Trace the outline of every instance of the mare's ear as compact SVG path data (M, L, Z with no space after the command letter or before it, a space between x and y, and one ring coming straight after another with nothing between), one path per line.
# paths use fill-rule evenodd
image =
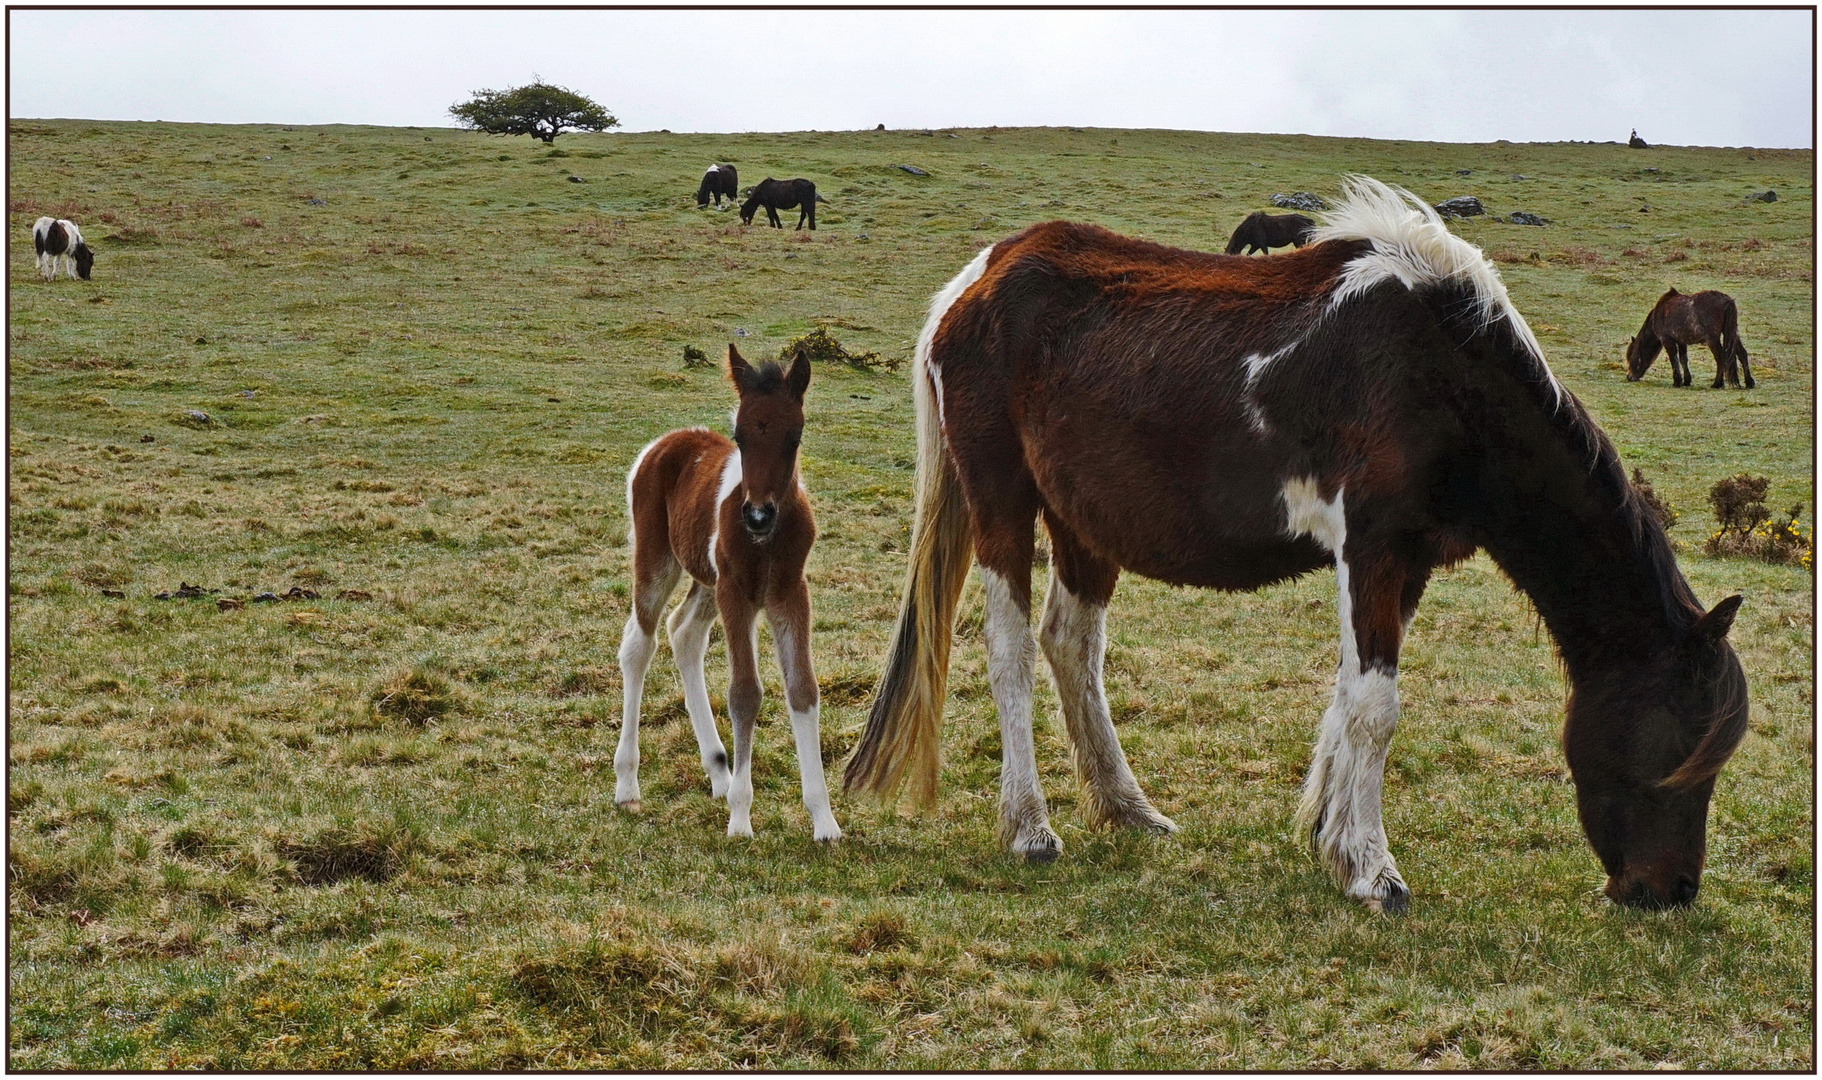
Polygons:
M729 343L726 360L729 378L738 388L744 390L753 374L753 369L739 353L733 343Z
M1713 646L1727 635L1744 598L1738 593L1719 602L1709 611L1698 619L1690 631L1689 641Z
M800 345L797 350L786 378L788 388L796 398L802 399L811 379L811 363L806 349Z

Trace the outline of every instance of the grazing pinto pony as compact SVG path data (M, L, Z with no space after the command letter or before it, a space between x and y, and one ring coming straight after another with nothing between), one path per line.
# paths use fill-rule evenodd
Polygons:
M818 195L813 182L802 178L780 181L768 177L755 187L739 211L743 224L750 224L758 207L764 207L772 227L783 228L776 210L801 208L797 229L802 229L807 221L810 230L815 231L815 203L828 201Z
M1682 295L1673 287L1654 305L1637 336L1629 340L1627 351L1628 382L1641 381L1660 351L1667 352L1673 371L1673 386L1692 386L1687 353L1689 344L1706 343L1715 359L1718 371L1710 387L1721 390L1725 382L1740 388L1742 370L1746 389L1755 387L1746 350L1737 333L1737 309L1732 297L1714 290Z
M72 221L42 216L34 223L33 237L39 275L46 281L54 280L60 267L71 278L90 279L94 258L93 252L85 243L76 224Z
M698 208L708 207L712 196L715 207L720 208L722 197L728 198L731 206L737 195L737 172L734 166L727 164L712 164L704 173L696 197Z
M1299 821L1347 894L1378 910L1401 911L1409 897L1381 826L1384 757L1400 710L1395 678L1403 637L1431 574L1484 548L1533 602L1555 638L1570 686L1565 743L1584 831L1609 874L1608 896L1631 905L1689 904L1704 864L1706 812L1715 777L1747 729L1747 684L1725 637L1740 598L1704 611L1679 572L1664 532L1631 487L1610 442L1552 372L1491 264L1410 193L1354 176L1341 203L1301 251L1254 260L1168 248L1077 223L1040 223L983 251L936 296L914 352L918 458L915 522L905 595L875 703L845 776L847 787L889 798L907 784L926 801L935 795L938 731L954 615L971 561L985 584L984 644L1003 745L1000 826L1012 850L1036 862L1059 855L1034 760L1031 705L1036 648L1050 661L1090 823L1168 832L1176 827L1147 800L1121 751L1102 686L1105 610L1122 568L1173 584L1248 591L1333 564L1339 589L1340 665L1304 787ZM1041 516L1051 538L1050 581L1035 643L1030 630L1035 519Z
M757 666L757 615L765 611L780 664L800 767L803 797L817 841L835 841L842 835L830 808L821 756L818 686L811 663L809 596L802 569L817 534L810 505L798 474L797 453L804 425L803 398L811 373L808 355L800 348L788 371L773 361L751 367L730 343L726 362L739 396L732 440L701 427L669 432L641 450L628 474L629 514L632 522L633 612L626 623L620 653L625 711L615 760L617 804L636 812L640 804L638 729L643 680L656 649L657 619L683 572L691 579L690 590L665 621L681 674L686 705L715 797L729 800L728 836L750 836L752 737L762 693ZM731 776L706 689L704 659L717 612L724 626L730 670L729 704L735 756Z
M1274 215L1259 210L1248 216L1235 230L1225 250L1228 255L1246 254L1250 255L1257 251L1269 252L1271 248L1292 245L1302 247L1316 223L1308 217L1300 214Z

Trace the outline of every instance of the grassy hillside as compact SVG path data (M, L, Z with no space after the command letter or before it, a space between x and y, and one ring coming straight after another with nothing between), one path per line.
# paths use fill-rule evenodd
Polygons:
M1709 486L1736 471L1769 476L1774 507L1813 503L1813 155L1810 151L1443 144L1096 129L562 137L556 147L441 130L18 121L12 127L9 209L9 1064L16 1068L820 1068L1813 1068L1813 579L1808 570L1703 556ZM1684 516L1672 533L1699 597L1747 594L1734 637L1752 685L1752 732L1718 784L1702 898L1686 913L1621 912L1604 901L1557 743L1565 687L1531 609L1484 557L1438 577L1416 619L1400 680L1406 708L1386 776L1387 831L1415 899L1407 919L1377 918L1343 898L1305 854L1289 823L1336 657L1333 575L1235 597L1123 580L1109 617L1108 691L1135 774L1184 831L1167 840L1084 832L1053 693L1040 682L1039 758L1065 855L1045 868L1013 862L994 841L998 740L970 589L952 676L942 803L921 819L837 799L846 841L812 846L768 645L752 842L729 842L702 780L668 649L648 681L642 816L612 806L618 634L627 613L623 476L637 447L671 426L724 423L733 395L715 370L684 367L684 345L763 356L819 325L854 349L907 358L929 296L981 246L1035 220L1076 217L1172 244L1212 248L1275 191L1335 192L1344 171L1549 218L1541 229L1470 218L1458 230L1493 256L1562 378ZM838 761L858 733L900 587L914 445L904 376L823 366L811 390L803 469L824 531L811 563L826 759ZM1692 353L1698 389L1673 389L1664 360L1642 384L1623 382L1623 344L1670 284L1732 293L1760 388L1711 392L1712 359ZM696 179L712 160L737 164L743 182L805 175L828 197L815 234L741 227L733 213L694 210ZM39 213L75 217L99 254L93 282L38 282L25 236ZM419 723L371 704L410 676L443 712ZM297 586L323 598L219 611L215 601ZM718 710L726 673L718 634L708 662ZM222 591L200 600L154 599L183 582Z

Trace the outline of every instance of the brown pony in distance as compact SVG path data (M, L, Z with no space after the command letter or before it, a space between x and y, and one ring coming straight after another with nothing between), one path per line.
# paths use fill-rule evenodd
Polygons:
M1713 290L1684 295L1672 288L1653 306L1637 336L1629 341L1627 350L1628 382L1641 381L1660 351L1667 351L1673 371L1673 386L1692 386L1687 353L1689 344L1706 343L1714 356L1718 369L1711 388L1722 389L1725 382L1739 388L1743 371L1745 388L1755 388L1746 350L1737 333L1737 307L1730 296Z
M766 613L779 659L800 767L803 797L817 841L836 841L842 834L831 811L821 758L818 685L812 668L810 603L803 568L817 533L809 501L798 474L797 455L804 425L803 398L812 374L808 357L800 348L788 371L773 361L751 367L730 343L726 364L739 396L732 440L701 427L669 432L643 449L628 473L629 516L632 522L633 611L626 624L619 656L623 675L624 715L615 761L617 804L635 812L640 805L638 727L643 680L656 650L657 619L683 573L691 578L690 590L665 621L681 674L686 705L714 796L728 798L728 836L750 836L752 734L762 695L757 664L757 615ZM718 613L724 628L730 669L729 710L735 747L731 774L707 693L704 666L709 634Z
M935 795L938 732L954 616L970 563L978 563L986 594L983 633L1003 750L999 820L1010 848L1036 862L1059 855L1035 765L1031 710L1034 657L1040 647L1052 669L1090 824L1173 831L1138 786L1114 732L1103 688L1104 614L1122 568L1175 584L1248 591L1333 564L1339 590L1340 658L1333 701L1322 719L1298 817L1346 893L1378 910L1403 910L1409 899L1380 820L1383 764L1399 711L1395 676L1404 635L1431 574L1484 548L1534 603L1557 643L1570 686L1564 741L1585 833L1608 873L1608 896L1632 905L1689 904L1704 866L1706 809L1716 776L1746 731L1746 680L1725 638L1739 597L1705 612L1679 572L1665 533L1632 490L1612 445L1551 370L1491 264L1412 195L1358 176L1305 249L1261 260L1206 254L1129 239L1091 225L1038 224L985 250L936 296L914 353L918 456L916 508L906 590L875 703L845 775L847 787L889 798L906 786L926 801ZM1035 642L1030 631L1035 521L1041 516L1051 540L1050 582Z
M1271 248L1292 245L1302 247L1316 223L1308 217L1300 214L1273 215L1262 211L1256 211L1243 220L1233 233L1225 249L1227 255L1252 254L1256 251L1269 252Z

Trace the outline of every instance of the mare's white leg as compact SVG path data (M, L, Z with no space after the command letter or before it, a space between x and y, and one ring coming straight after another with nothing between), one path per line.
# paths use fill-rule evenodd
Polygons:
M675 585L680 569L673 563L667 573L636 588L633 611L625 625L619 656L623 680L623 719L614 761L616 776L616 803L633 812L639 810L641 797L638 775L640 756L638 741L641 700L644 680L657 647L656 626L657 616ZM652 628L648 630L641 623L641 609Z
M669 615L667 627L680 674L686 708L699 746L700 759L711 784L712 798L726 797L729 783L728 755L720 739L706 685L705 660L710 634L717 615L713 589L694 582L685 598Z
M1349 895L1375 910L1402 912L1408 907L1409 892L1390 853L1382 823L1382 787L1385 756L1399 715L1395 657L1363 661L1358 642L1356 584L1346 554L1346 524L1340 491L1332 501L1321 500L1314 482L1294 481L1285 485L1284 494L1292 533L1308 533L1333 552L1336 562L1340 632L1340 660L1331 704L1324 713L1297 814L1298 824L1309 832L1314 849ZM1374 604L1399 603L1395 596L1369 598Z
M1063 844L1049 824L1046 806L1037 775L1032 726L1032 700L1036 647L1029 626L1029 618L1006 579L983 566L980 573L986 592L984 629L989 679L1000 721L1002 744L1002 767L1000 813L1002 838L1014 852L1033 862L1049 862L1059 855Z
M1177 826L1153 807L1135 780L1112 723L1103 687L1103 662L1105 647L1105 606L1083 602L1061 583L1053 564L1039 638L1054 677L1077 769L1085 790L1083 817L1092 826L1130 826L1161 832L1174 832Z

